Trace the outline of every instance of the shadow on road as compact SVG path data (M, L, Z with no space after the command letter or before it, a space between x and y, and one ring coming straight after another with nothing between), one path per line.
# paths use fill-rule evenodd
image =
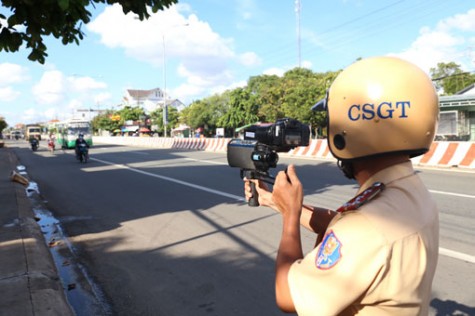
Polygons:
M280 233L280 215L264 208L250 208L241 200L210 192L215 190L237 197L243 196L243 185L239 177L239 170L220 164L211 163L204 165L186 157L186 150L152 149L136 149L112 145L98 145L90 150L92 160L86 164L79 164L69 150L52 154L41 150L34 154L26 147L14 148L22 163L27 167L30 177L36 181L50 211L60 220L65 232L73 241L77 254L84 266L95 267L93 278L103 287L116 315L283 315L275 306L274 293L274 259ZM335 177L337 167L334 162L311 162L298 166L297 172L305 189L305 195L326 193L334 186L345 186L348 190L348 199L356 190L355 183L341 176ZM474 315L474 309L451 301L442 301L436 298L430 303L439 315L454 315L458 311ZM177 182L167 181L167 177L207 188L211 191L196 190L191 194L189 188ZM203 153L203 158L212 162L222 161L222 154ZM287 166L281 163L272 173L282 170ZM319 187L307 185L318 179ZM104 164L93 159L111 162L115 165ZM130 288L130 284L139 284L140 287Z
M452 300L447 300L443 301L437 298L435 298L431 301L430 306L436 310L435 316L444 316L451 315L466 316L475 315L475 307L472 307L458 303Z

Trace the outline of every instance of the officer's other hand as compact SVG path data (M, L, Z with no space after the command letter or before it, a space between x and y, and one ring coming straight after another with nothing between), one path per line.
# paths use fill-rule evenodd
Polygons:
M280 211L284 216L292 213L296 213L300 214L301 212L303 200L303 190L302 185L296 174L294 165L289 165L286 172L281 170L277 175L272 194L273 200L275 204Z
M269 191L269 187L262 181L255 179L250 179L244 178L244 190L246 201L249 201L252 197L252 192L250 183L253 182L255 185L258 196L258 201L260 206L265 206L273 208L274 210L278 210L277 209L274 202L272 197L272 193Z

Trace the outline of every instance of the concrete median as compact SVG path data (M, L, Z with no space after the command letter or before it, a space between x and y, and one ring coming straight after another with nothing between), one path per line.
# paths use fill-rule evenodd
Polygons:
M227 149L227 144L231 138L170 138L148 137L94 137L94 142L108 144L124 145L141 147L156 148L171 148L195 150L201 150L213 152L221 152L225 153ZM454 167L471 170L475 170L475 142L436 142L432 144L430 149L426 154L412 159L414 165L444 168ZM295 148L284 155L294 157L335 160L331 154L326 139L315 139L310 142L309 146Z

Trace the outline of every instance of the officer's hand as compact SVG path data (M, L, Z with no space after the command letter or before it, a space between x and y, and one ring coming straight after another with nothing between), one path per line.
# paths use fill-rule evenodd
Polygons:
M289 165L286 172L281 170L277 175L273 190L272 197L275 204L280 211L284 216L293 213L300 215L302 210L303 196L303 190L302 185L297 176L294 165Z
M272 197L272 193L269 191L269 187L262 181L254 179L250 179L244 178L244 192L246 201L249 201L253 196L250 183L253 182L255 185L258 196L258 201L260 206L266 206L278 211L276 207Z

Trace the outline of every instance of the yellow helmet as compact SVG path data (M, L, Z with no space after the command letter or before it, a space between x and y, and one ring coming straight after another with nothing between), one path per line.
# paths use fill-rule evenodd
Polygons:
M340 160L350 160L389 153L401 152L408 154L412 157L420 155L428 151L433 140L438 119L438 97L431 80L424 71L409 62L393 57L374 57L355 62L339 74L329 89L325 103L328 115L328 143L333 156Z

